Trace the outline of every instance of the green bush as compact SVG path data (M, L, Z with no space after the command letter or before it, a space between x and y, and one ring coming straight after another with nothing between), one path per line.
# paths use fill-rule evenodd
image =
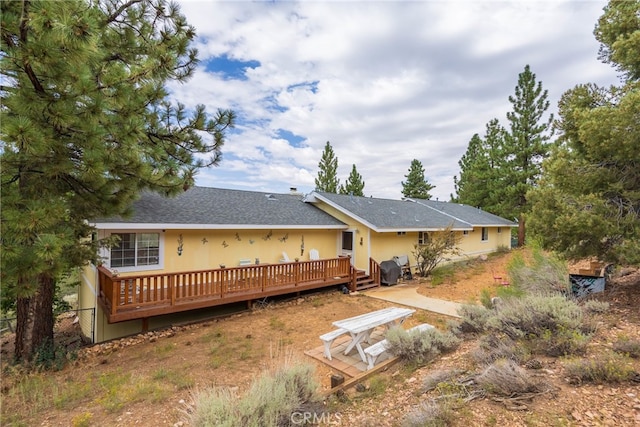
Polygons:
M272 425L279 425L288 421L293 411L301 405L314 399L314 393L318 386L313 376L313 367L307 364L295 363L289 366L281 368L272 373L265 373L254 381L246 395L240 398L227 389L213 388L196 393L193 397L193 402L188 421L192 426L226 426L233 427L237 426L256 427Z
M488 365L500 359L508 359L519 363L529 358L530 355L528 349L520 344L504 335L493 332L482 336L478 341L478 347L471 352L471 356L476 363L480 365Z
M504 300L499 310L489 318L487 325L490 329L502 332L514 340L530 337L539 337L549 332L553 333L560 330L579 330L583 319L581 308L574 302L559 295L527 295L521 298L515 298Z
M37 349L31 361L31 366L37 370L49 370L58 371L63 369L69 361L75 360L77 357L77 352L73 351L69 351L64 347L49 340L45 340Z
M589 339L589 333L592 325L585 321L581 307L574 300L569 300L560 295L551 295L532 294L519 298L514 298L503 301L500 307L487 322L487 329L498 334L503 334L513 341L525 343L533 353L542 354L555 357L559 356L584 353Z
M570 379L580 382L603 383L617 383L630 380L636 374L630 365L630 361L628 357L613 353L608 353L600 355L595 359L576 359L570 360L565 363L565 370Z
M530 246L532 257L531 263L527 263L521 253L515 253L507 267L511 285L523 291L528 294L537 294L562 293L567 295L571 295L571 286L566 262L553 255L544 252L533 242Z
M583 303L582 308L586 314L603 314L609 311L610 305L606 302L595 300L588 300Z
M509 286L501 286L496 289L496 296L502 299L517 298L524 296L527 293L516 285L512 284Z
M476 333L485 331L487 323L494 314L495 312L485 307L472 304L463 304L458 311L458 313L461 317L460 322L458 325L458 329L462 332L467 333Z
M482 306L488 309L489 309L493 308L492 297L490 291L487 289L482 289L480 295L480 302Z
M436 329L431 329L424 331L407 331L400 327L390 328L386 335L388 343L387 348L389 352L406 360L417 365L421 365L429 361L442 352L448 352L457 348L461 340L450 332L444 333Z
M631 340L627 338L621 338L613 344L613 350L618 353L625 355L632 358L640 358L640 340Z
M590 338L578 330L565 329L561 327L554 331L548 330L535 339L531 339L530 342L534 353L541 354L552 357L556 357L572 355L581 355L586 353L587 345Z

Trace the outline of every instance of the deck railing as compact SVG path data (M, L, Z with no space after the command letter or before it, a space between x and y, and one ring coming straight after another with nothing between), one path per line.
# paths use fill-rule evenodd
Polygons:
M318 287L341 282L346 283L351 280L352 271L349 258L340 257L320 260L212 269L199 271L119 276L114 274L102 266L98 268L100 289L100 299L111 321L118 321L144 317L144 312L154 312L150 315L163 314L197 307L203 307L237 301L256 299L266 296L294 292L311 287ZM133 315L132 311L138 311L141 315Z

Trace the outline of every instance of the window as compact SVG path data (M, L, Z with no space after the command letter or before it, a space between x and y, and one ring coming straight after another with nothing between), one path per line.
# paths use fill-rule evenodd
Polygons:
M404 231L398 231L397 234L398 236L402 236L406 235L406 232Z
M463 230L463 235L465 236L469 235L469 230Z
M497 228L497 232L499 235L502 231L502 228L500 227Z
M428 232L424 232L420 231L419 233L418 231L418 245L423 245L427 244L429 240L429 236Z
M488 228L486 227L482 227L482 235L481 240L484 241L488 241L489 238L488 233Z
M157 265L160 263L160 237L159 233L114 233L113 235L119 236L120 241L111 248L110 264L111 268L131 267Z
M353 249L353 232L351 231L343 231L342 234L342 250L348 251L352 251Z

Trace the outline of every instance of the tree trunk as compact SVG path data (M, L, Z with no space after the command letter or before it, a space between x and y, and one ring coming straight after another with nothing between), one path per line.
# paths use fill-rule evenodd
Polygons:
M44 274L38 275L38 288L35 294L29 297L17 298L17 320L15 344L15 359L18 361L27 361L31 360L37 351L41 349L46 345L53 345L53 332L54 320L53 316L54 284L54 279Z
M523 247L525 243L525 215L521 213L518 222L518 247Z

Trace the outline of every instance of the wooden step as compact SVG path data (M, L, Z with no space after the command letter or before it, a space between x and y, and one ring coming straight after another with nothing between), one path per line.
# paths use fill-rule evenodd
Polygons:
M372 282L367 284L362 285L358 285L356 288L357 291L360 291L372 288L378 287L378 285Z
M356 289L359 290L363 290L379 286L373 281L371 277L365 274L366 275L358 275L356 281Z

